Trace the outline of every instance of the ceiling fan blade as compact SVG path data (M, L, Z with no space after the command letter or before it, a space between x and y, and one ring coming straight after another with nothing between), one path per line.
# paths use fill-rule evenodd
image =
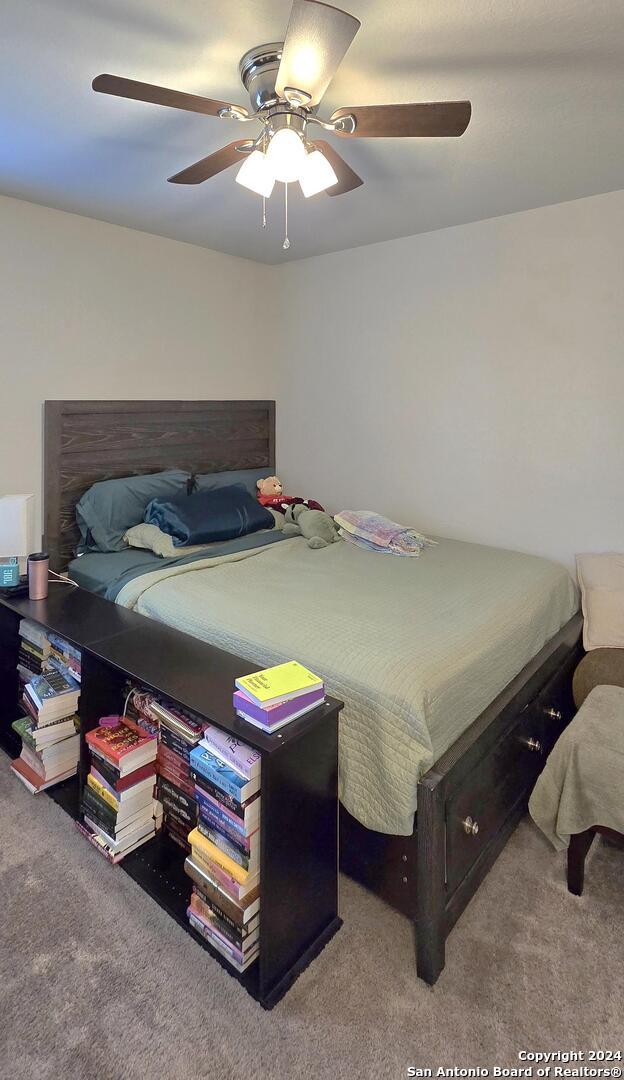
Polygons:
M95 91L134 100L152 103L202 114L217 116L220 110L233 107L228 102L207 98L108 74L101 74L93 80L92 87ZM236 105L237 111L249 114L246 109Z
M355 117L356 125L354 132L336 130L336 134L345 137L454 137L462 135L468 125L471 115L471 104L468 100L455 102L443 102L366 106L338 109L331 116L332 122L348 115Z
M310 94L310 101L305 104L313 107L319 103L361 24L359 20L339 9L315 0L294 0L284 44L276 82L276 91L282 97L287 86Z
M250 145L249 140L239 140L225 146L178 173L168 178L168 182L179 184L199 184L237 163L242 163L245 159L245 155L239 151L238 147Z
M338 179L337 183L326 189L326 193L331 196L340 195L361 186L364 182L333 147L327 142L323 140L317 140L313 143L327 159L334 170Z

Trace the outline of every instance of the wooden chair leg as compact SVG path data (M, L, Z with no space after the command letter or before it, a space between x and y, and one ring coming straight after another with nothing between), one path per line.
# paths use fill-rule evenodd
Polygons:
M568 890L576 895L581 896L583 892L585 860L595 836L595 829L591 828L581 833L572 835L569 843L567 863L567 878Z

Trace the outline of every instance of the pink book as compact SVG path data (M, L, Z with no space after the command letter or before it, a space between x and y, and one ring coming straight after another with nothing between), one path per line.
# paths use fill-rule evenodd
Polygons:
M213 725L208 725L204 730L201 742L210 750L228 763L238 773L245 778L253 779L259 774L261 763L261 754L234 736L230 735ZM238 692L233 696L237 697Z

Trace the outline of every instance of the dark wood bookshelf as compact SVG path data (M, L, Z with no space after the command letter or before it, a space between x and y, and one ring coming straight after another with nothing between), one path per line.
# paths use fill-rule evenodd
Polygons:
M76 588L58 584L44 601L0 599L0 746L11 758L19 755L21 743L9 725L22 712L18 703L17 661L19 620L26 617L66 638L82 651L81 720L81 749L78 775L45 792L74 820L79 820L82 788L89 770L89 752L84 733L96 727L102 714L121 712L124 686L129 678L244 740L261 753L261 869L260 953L257 961L241 975L189 924L186 912L193 884L184 871L185 852L163 832L125 857L115 868L129 874L166 912L265 1008L272 1008L342 924L338 914L338 834L337 755L338 717L342 704L332 699L271 736L238 718L231 703L235 678L257 669L257 665Z

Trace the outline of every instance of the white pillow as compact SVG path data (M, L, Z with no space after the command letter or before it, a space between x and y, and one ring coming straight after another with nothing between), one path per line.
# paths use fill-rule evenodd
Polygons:
M624 554L608 553L578 555L576 559L578 580L581 589L582 609L584 617L583 644L587 651L599 648L624 648Z
M207 545L181 546L175 546L172 537L153 524L141 523L127 530L122 539L131 547L149 550L155 554L164 558L177 558L198 552L204 549Z

